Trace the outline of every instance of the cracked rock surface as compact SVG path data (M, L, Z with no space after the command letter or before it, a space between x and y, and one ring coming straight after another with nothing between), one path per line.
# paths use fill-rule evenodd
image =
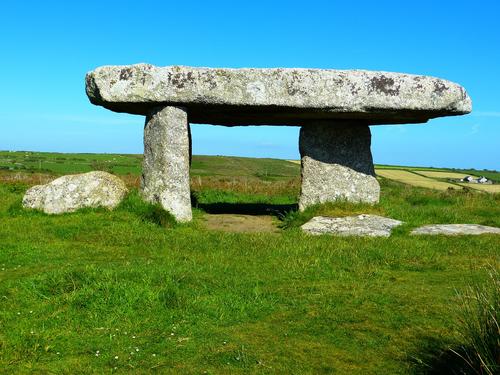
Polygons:
M301 156L301 167L302 183L298 209L303 210L311 205L342 200L353 202L375 203L379 202L380 187L375 175L371 151L371 134L368 126L345 123L332 126L328 123L319 122L301 128L299 140L299 148Z
M86 92L91 102L114 111L147 115L153 107L169 105L186 107L191 123L231 125L302 125L309 120L365 120L368 124L419 123L436 117L465 114L471 112L471 101L464 88L455 83L434 77L378 71L306 69L292 68L240 69L175 66L157 67L146 63L126 66L102 66L86 75Z

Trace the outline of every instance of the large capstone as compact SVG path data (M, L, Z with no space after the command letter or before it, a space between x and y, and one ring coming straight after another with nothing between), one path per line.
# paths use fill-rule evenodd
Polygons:
M142 192L145 199L150 202L159 204L174 216L177 221L183 222L190 221L192 217L190 191L189 167L190 163L190 135L186 112L183 108L168 106L154 109L148 114L144 131L144 155L142 179Z
M119 178L109 173L101 171L95 171L82 174L72 175L68 175L58 178L46 185L39 185L31 187L26 193L23 199L22 203L24 207L41 210L49 214L58 214L75 211L81 208L85 208L89 207L93 208L100 207L111 209L117 206L128 192L125 183Z
M367 203L377 203L380 195L380 187L376 179L370 147L371 143L371 134L368 126L346 122L334 124L320 122L310 124L301 128L299 140L299 148L301 156L302 174L302 183L298 209L303 210L311 205L340 200Z
M354 70L335 70L283 68L261 69L230 69L177 66L157 67L146 64L124 66L103 66L86 75L86 91L91 102L115 111L146 115L158 105L184 106L189 114L189 121L194 123L230 125L301 125L312 120L332 120L353 119L371 124L412 123L425 122L429 119L441 116L465 114L471 112L471 101L466 92L461 86L446 80L432 77L389 72Z

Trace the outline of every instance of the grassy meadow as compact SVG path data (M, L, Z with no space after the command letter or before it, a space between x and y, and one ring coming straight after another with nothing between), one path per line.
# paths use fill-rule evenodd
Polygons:
M300 214L295 210L300 186L300 166L283 160L194 156L191 173L195 220L188 224L176 224L165 212L140 200L138 190L141 157L130 155L57 154L0 152L0 368L3 373L73 374L77 373L266 374L445 374L465 366L456 352L470 345L462 330L463 312L462 295L472 285L487 285L490 271L499 269L500 239L493 235L450 237L408 235L418 225L437 223L475 223L500 227L500 194L458 189L436 190L417 187L381 177L381 202L374 206L339 203L313 207ZM51 216L21 208L21 199L28 186L49 181L59 175L104 169L122 177L132 191L116 210L88 209L69 214ZM298 227L314 215L346 215L356 213L377 213L406 222L388 238L349 238L304 235ZM219 213L273 216L277 232L238 233L206 229L205 218Z

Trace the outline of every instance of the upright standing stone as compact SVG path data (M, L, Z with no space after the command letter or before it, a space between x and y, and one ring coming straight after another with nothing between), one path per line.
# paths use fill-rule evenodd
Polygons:
M190 158L190 146L189 127L186 111L182 108L170 106L153 109L147 116L144 132L144 155L142 179L142 192L145 199L153 203L160 203L163 208L168 211L180 222L190 221L192 217L190 193L189 168Z
M303 210L312 205L340 199L355 202L375 203L379 201L380 188L375 176L372 157L370 149L371 141L371 135L369 126L346 121L335 124L327 122L316 122L305 125L300 129L299 147L301 156L302 180L301 194L299 201L299 209Z

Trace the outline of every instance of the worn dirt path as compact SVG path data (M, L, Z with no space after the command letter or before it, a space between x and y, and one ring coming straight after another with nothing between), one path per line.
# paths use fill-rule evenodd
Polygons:
M267 215L252 215L230 214L205 214L204 219L205 225L207 229L228 232L248 233L271 232L277 233L281 231L277 226L278 221L273 216Z

